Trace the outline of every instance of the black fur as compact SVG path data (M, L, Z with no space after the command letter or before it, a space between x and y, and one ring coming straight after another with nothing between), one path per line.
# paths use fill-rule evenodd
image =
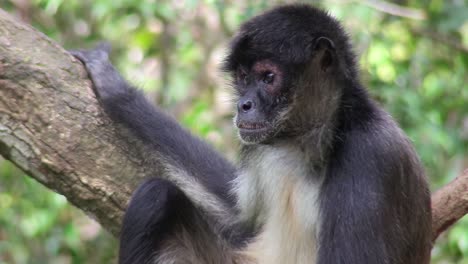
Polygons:
M420 162L410 144L388 115L373 102L359 82L354 55L345 32L337 21L322 11L305 5L292 5L274 9L245 23L232 43L231 50L224 65L225 71L234 72L239 66L248 67L255 62L266 58L294 71L286 73L292 77L287 84L293 92L289 92L288 105L299 104L294 113L294 122L282 126L274 139L266 142L273 145L287 140L293 142L299 138L302 150L323 151L326 157L314 163L325 168L326 174L319 198L322 224L320 228L318 258L317 263L323 264L344 263L386 263L417 264L429 262L431 243L431 222L430 199L426 181ZM335 80L335 86L321 90L318 102L314 101L315 94L309 90L320 90L319 86L311 81L308 91L301 91L299 77L313 74L308 66L319 51L313 43L325 39L328 43L325 48L332 53L333 64L329 73ZM334 95L341 94L336 113L330 116L334 120L328 124L316 116L317 112L306 110L309 104L313 110L323 108L319 113L333 112L333 103L323 102L326 94ZM315 129L317 125L324 126L332 136L328 143L319 145L328 138L305 140L306 135ZM250 145L244 148L247 153L253 153L258 146ZM290 97L293 93L301 93L300 99ZM336 86L338 91L330 91Z
M323 37L334 41L335 48L338 57L342 58L343 66L351 76L357 76L355 58L347 36L339 23L325 12L306 5L289 5L273 9L264 14L253 18L242 25L238 34L231 43L231 52L226 58L223 69L229 72L234 71L239 64L250 65L254 62L266 58L276 58L280 64L295 69L295 67L306 63L312 55L314 44L317 38Z
M298 159L306 169L308 175L293 175L306 182L320 181L318 234L306 234L318 238L316 263L323 264L347 263L420 264L429 262L431 243L431 216L429 192L420 162L408 140L391 118L371 99L360 83L354 55L346 33L335 19L322 11L306 5L289 5L273 9L246 22L232 41L223 69L232 74L240 102L236 124L242 129L241 139L252 144L244 145L241 153L240 176L268 178L269 175L257 175L263 168L255 163L262 162L265 149L304 154ZM146 263L167 252L167 242L178 236L180 228L187 229L196 250L197 259L175 254L171 260L192 263L252 263L241 255L240 260L232 255L235 241L240 245L251 242L248 235L262 234L267 220L258 216L276 206L269 201L260 201L256 212L242 223L233 222L220 230L211 228L210 213L199 208L188 194L183 192L175 182L152 179L142 184L135 192L126 214L122 229L120 263ZM108 61L105 49L101 48L93 51L72 52L85 64L104 109L116 121L125 125L138 138L166 157L171 165L184 171L203 185L209 193L214 194L233 213L237 212L230 182L238 177L236 169L212 149L180 127L175 121L150 104L143 95L127 84ZM276 74L276 83L262 82L264 68ZM219 235L224 240L204 252L204 242L219 241ZM257 125L265 125L268 132L252 132ZM262 189L254 189L254 199L262 199ZM293 244L301 240L274 242Z
M229 182L234 178L235 170L234 166L218 154L208 145L192 135L184 129L172 118L150 103L141 92L129 85L114 68L108 59L106 47L101 45L97 49L89 51L72 51L71 53L84 63L93 82L93 87L106 112L115 121L124 125L139 138L146 143L151 145L178 166L182 167L191 173L207 187L209 191L214 193L232 207L235 201L229 194Z
M326 172L319 199L322 225L320 226L317 263L323 264L344 263L384 263L417 264L429 262L431 245L431 219L430 198L425 176L419 160L410 143L389 116L373 102L359 82L354 55L346 33L337 21L324 12L306 5L290 5L274 9L245 23L231 44L231 51L224 64L224 69L235 76L238 67L249 68L257 62L267 59L281 65L288 76L283 92L291 113L278 129L274 138L259 143L279 146L285 142L296 143L306 153L321 153L319 158L310 160L311 171ZM259 145L248 145L243 148L244 156L252 159ZM278 114L278 107L269 105L259 109L266 116ZM239 96L243 101L247 95L236 83ZM310 66L318 55L319 67ZM313 75L322 70L319 79ZM255 88L250 87L249 94ZM329 120L320 118L328 116Z
M125 242L120 244L120 248L119 263L146 263L151 255L160 247L162 242L170 235L173 228L176 223L182 221L185 216L190 215L185 211L191 207L190 202L178 188L168 181L153 178L145 181L135 191L129 205L122 223L123 227L121 231L120 240Z
M431 217L429 193L422 168L407 139L395 133L395 125L389 122L388 117L367 96L361 87L350 85L343 98L342 106L338 115L339 123L336 133L327 174L320 199L323 217L319 243L320 247L318 263L322 264L343 263L395 263L408 264L429 263L431 244Z
M93 88L105 111L116 122L122 124L132 132L134 136L153 148L173 166L177 168L182 168L189 176L193 177L218 198L221 203L234 210L235 198L230 191L230 183L233 179L235 174L234 166L218 154L208 145L192 135L184 129L172 118L151 104L142 93L128 84L115 69L108 59L109 47L102 45L93 50L70 51L74 56L83 62L93 83ZM201 209L194 206L177 187L166 181L154 178L142 183L135 191L126 213L121 231L120 260L121 264L140 263L146 263L155 257L163 242L167 240L169 234L174 234L174 228L193 217L193 213L204 214ZM234 233L232 229L225 228L222 231L225 238L233 243L242 242L242 235ZM210 222L208 213L201 217Z

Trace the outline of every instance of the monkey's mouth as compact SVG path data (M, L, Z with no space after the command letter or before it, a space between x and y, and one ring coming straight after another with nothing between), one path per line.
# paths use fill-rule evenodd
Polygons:
M240 138L244 143L249 144L254 144L263 142L269 138L272 133L272 126L267 122L238 122L237 125Z
M237 125L239 129L252 131L266 129L267 127L266 123L248 122L241 122Z

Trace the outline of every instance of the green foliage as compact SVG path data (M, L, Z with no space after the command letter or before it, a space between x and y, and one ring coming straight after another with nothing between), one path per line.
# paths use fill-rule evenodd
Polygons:
M66 0L34 0L24 7L17 1L0 0L0 6L14 13L21 14L38 29L68 48L88 47L101 40L107 40L113 44L112 59L125 76L144 89L157 102L163 105L178 117L187 128L210 140L231 157L235 146L231 130L231 118L229 108L223 107L231 101L223 95L229 88L218 68L226 42L241 22L279 1L226 1L204 0L169 1L157 0ZM410 0L397 2L403 7L415 9L422 19L391 15L384 5L378 6L383 1L343 2L336 1L328 2L314 1L344 22L359 55L363 82L374 96L394 117L413 141L425 165L434 190L451 180L468 164L468 18L468 6L464 1L452 0ZM116 241L102 231L87 236L83 230L96 229L83 214L70 206L62 196L52 193L4 162L0 168L0 263L109 263L116 252ZM465 217L438 240L433 251L433 263L468 263L468 218Z
M0 263L26 263L30 264L45 263L110 263L114 256L115 249L117 245L113 238L96 223L92 221L80 211L73 208L68 204L66 198L61 195L52 192L25 175L10 163L3 161L0 165Z

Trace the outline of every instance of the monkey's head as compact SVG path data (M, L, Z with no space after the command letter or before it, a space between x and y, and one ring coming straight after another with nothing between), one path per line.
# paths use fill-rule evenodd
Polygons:
M305 5L288 5L273 9L244 23L233 40L223 68L231 74L237 97L237 112L235 120L242 141L249 144L262 143L269 143L286 136L299 136L326 122L337 107L341 92L339 83L348 77L355 75L354 60L346 35L337 21L321 10Z

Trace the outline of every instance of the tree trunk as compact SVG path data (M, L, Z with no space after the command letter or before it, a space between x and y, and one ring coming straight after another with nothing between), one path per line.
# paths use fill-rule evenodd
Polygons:
M82 65L62 48L47 37L26 25L16 21L4 11L0 10L0 154L15 164L27 174L51 189L66 196L69 201L97 220L105 228L117 235L119 231L121 218L132 191L144 177L157 175L163 173L156 157L143 156L145 146L130 137L125 129L115 126L102 111L96 100L86 73ZM468 212L468 171L455 181L437 192L433 199L434 212L433 233L434 238Z

